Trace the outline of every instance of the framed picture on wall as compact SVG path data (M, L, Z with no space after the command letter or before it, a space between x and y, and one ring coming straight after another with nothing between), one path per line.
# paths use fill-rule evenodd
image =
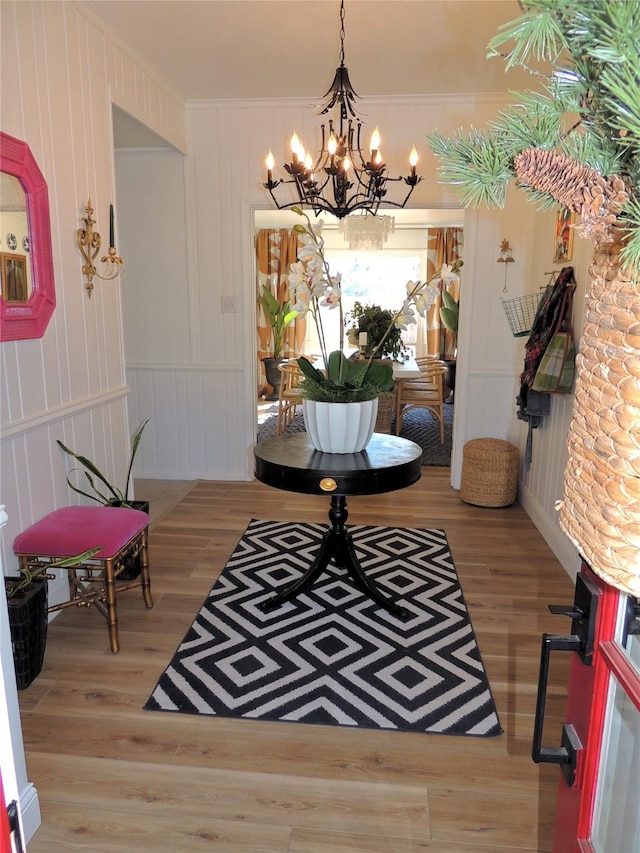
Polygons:
M575 213L563 207L557 210L554 234L554 246L553 263L561 263L571 261L572 257L573 243L573 239L574 235L572 226L575 222Z
M27 273L27 259L26 255L20 255L12 253L0 253L2 297L6 303L27 303L29 296Z

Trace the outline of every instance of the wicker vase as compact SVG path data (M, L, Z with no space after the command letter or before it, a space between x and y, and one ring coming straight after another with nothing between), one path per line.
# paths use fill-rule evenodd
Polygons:
M568 461L565 474L563 499L559 508L561 526L596 573L617 588L634 596L640 596L640 395L640 296L637 285L620 266L620 238L616 242L597 245L590 271L592 278L588 295L585 323L579 353L576 359L576 379L573 415L568 437Z
M352 453L362 451L368 444L373 433L378 409L378 399L361 402L347 403L331 403L304 399L303 404L303 412L306 429L315 449L323 452L336 453Z

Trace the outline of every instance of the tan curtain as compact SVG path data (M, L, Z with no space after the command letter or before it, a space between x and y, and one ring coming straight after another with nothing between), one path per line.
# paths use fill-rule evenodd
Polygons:
M288 281L289 266L297 260L298 237L295 231L287 229L261 229L256 236L256 267L257 271L256 296L264 286L268 287L282 305L290 297ZM271 329L259 304L257 310L258 394L262 393L265 386L264 367L260 359L272 354ZM302 353L306 330L306 318L299 318L286 329L284 356L290 357Z
M421 357L431 355L440 358L453 359L455 351L454 336L442 326L439 310L442 303L440 295L427 313L426 321L419 318L416 348L416 356ZM461 257L463 244L463 228L436 228L427 230L427 281L441 269L443 264L449 264ZM459 299L459 285L449 288L454 298Z

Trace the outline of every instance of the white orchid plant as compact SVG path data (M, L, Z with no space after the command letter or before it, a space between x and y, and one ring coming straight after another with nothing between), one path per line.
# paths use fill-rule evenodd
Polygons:
M393 373L391 364L375 360L394 327L404 330L416 321L415 311L423 318L440 293L434 283L440 280L450 280L464 263L460 258L449 266L445 265L429 282L407 281L406 296L400 309L394 312L386 332L367 359L353 360L344 355L344 317L342 303L340 274L332 275L324 254L324 242L321 236L323 221L313 224L300 207L293 207L294 211L306 219L306 224L295 224L294 229L299 235L298 261L290 266L289 282L293 309L301 316L311 314L315 323L322 359L327 369L323 372L314 367L303 355L297 361L303 375L301 386L303 394L309 399L327 402L357 402L374 399L393 390ZM325 340L322 318L322 308L339 311L340 340L338 350L328 353Z

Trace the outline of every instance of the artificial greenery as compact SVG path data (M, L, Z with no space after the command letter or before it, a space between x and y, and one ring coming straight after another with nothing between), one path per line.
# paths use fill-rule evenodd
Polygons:
M81 554L49 563L40 565L34 568L27 567L20 569L19 578L5 577L5 589L8 601L17 597L27 589L32 583L48 573L48 571L54 568L70 568L81 564L95 556L104 547L102 545L85 551Z
M486 130L460 129L449 137L436 130L427 136L427 143L440 159L440 177L456 186L464 206L504 207L508 183L513 179L542 210L560 203L583 216L578 232L596 242L609 237L611 224L624 229L626 242L621 258L633 276L640 276L640 74L640 3L635 0L521 0L522 15L503 26L489 44L489 57L502 56L508 68L519 65L529 70L542 90L513 94L516 103L502 111ZM548 181L538 181L536 175L548 171Z
M377 305L364 305L356 300L352 310L345 317L345 324L350 327L347 333L351 342L357 345L358 341L358 335L363 332L367 332L367 344L362 348L366 358L375 350L377 358L389 357L395 361L399 360L405 349L401 337L401 330L394 325L394 312L388 309L384 309Z
M70 456L77 460L86 469L83 473L92 492L87 492L81 489L71 481L71 474L82 469L74 468L67 474L67 483L72 490L88 498L106 506L116 506L132 508L128 498L129 489L134 459L145 427L150 419L146 419L138 426L131 439L131 452L125 485L123 491L111 484L93 462L86 457L75 452L57 439L57 444ZM106 495L99 490L106 486Z
M303 357L298 359L298 364L303 375L300 383L303 394L308 399L324 402L342 403L367 401L391 392L394 386L392 364L373 361L369 359L355 360L349 358L340 351L332 351L328 357L326 374L316 369L309 360Z
M278 300L265 285L263 286L261 292L258 297L258 301L272 330L272 338L273 344L272 357L276 359L280 357L284 346L284 338L287 326L296 318L298 311L292 310L290 300L285 300L284 304L280 304Z

